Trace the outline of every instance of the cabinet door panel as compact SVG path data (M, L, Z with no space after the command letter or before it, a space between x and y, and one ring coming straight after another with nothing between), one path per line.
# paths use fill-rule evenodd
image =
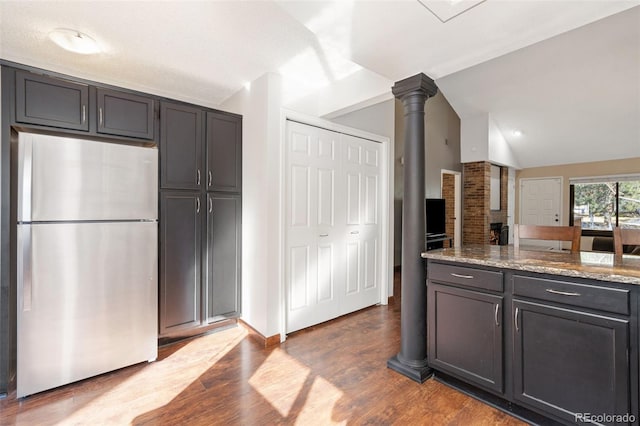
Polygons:
M514 300L513 305L516 324L514 343L514 398L519 401L554 414L571 422L575 421L577 413L592 413L625 414L630 412L629 387L629 364L627 358L627 347L629 339L629 322L624 320L522 301Z
M88 122L88 86L86 85L34 74L22 71L16 71L16 118L18 122L49 126L61 128L87 131L89 127Z
M209 321L238 316L240 309L241 233L241 200L239 195L233 195L209 193L207 202L208 214L207 224L207 317Z
M153 99L117 91L104 89L97 89L98 117L98 133L102 133L130 137L149 139L153 139L154 135L154 103Z
M503 374L502 297L458 288L429 283L428 288L428 311L429 343L428 348L430 365L437 369L450 373L499 393L503 393Z
M161 196L160 241L160 335L169 334L173 331L187 329L200 325L201 275L201 238L202 222L201 218L204 205L201 197L198 193L180 192L162 192Z
M207 190L215 191L236 192L241 192L242 140L242 121L240 117L217 113L207 112L207 134L206 138L207 160Z
M161 187L169 189L201 189L202 174L203 122L203 113L201 109L178 104L162 103L161 108L161 140L160 144L161 166Z

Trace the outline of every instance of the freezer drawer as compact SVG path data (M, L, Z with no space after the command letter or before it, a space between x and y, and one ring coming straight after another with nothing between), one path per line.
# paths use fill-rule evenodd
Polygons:
M17 358L17 396L20 397L157 357L157 222L116 223L69 223L18 225Z
M18 222L105 220L126 220L157 219L157 149L37 134L20 133L18 141Z

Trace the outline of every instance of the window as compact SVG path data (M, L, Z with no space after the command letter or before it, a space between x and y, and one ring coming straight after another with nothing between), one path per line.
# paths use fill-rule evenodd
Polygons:
M630 177L604 178L572 180L570 186L571 211L570 220L570 225L580 225L583 230L583 235L609 235L615 226L640 229L640 175Z

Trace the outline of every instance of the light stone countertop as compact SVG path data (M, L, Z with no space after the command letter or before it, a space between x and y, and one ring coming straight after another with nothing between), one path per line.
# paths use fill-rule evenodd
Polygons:
M625 255L621 258L616 259L613 253L599 252L582 252L573 254L567 251L557 251L549 250L545 251L529 250L521 248L517 251L511 246L483 245L469 245L458 248L449 248L433 250L421 253L423 258L499 268L542 273L620 283L640 285L640 256Z

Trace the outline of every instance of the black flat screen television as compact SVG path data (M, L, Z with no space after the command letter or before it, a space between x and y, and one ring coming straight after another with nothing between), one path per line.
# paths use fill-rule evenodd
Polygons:
M426 230L427 236L433 235L444 234L446 230L445 225L445 200L440 198L426 198Z

